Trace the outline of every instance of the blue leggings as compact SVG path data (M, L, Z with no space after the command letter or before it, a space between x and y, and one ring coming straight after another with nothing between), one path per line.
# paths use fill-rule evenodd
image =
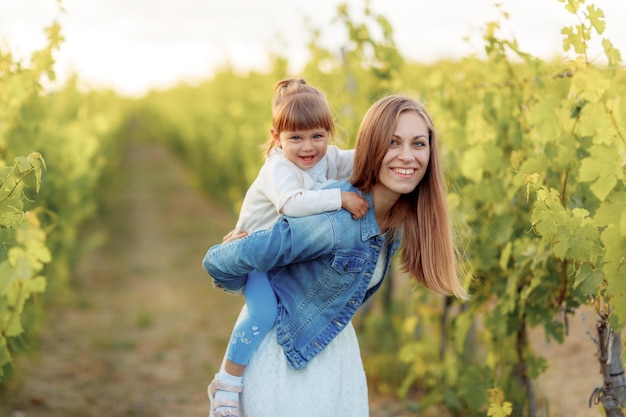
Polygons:
M230 361L239 365L247 365L253 353L264 338L267 333L273 326L275 322L277 313L277 301L276 296L270 284L266 273L256 271L252 271L247 278L243 293L245 298L247 309L247 314L238 321L233 330L227 352L227 357Z

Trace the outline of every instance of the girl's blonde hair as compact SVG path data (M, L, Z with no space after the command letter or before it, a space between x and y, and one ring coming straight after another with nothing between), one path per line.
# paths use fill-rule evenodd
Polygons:
M355 157L351 183L362 191L369 192L378 181L383 159L390 145L400 114L404 112L415 112L424 119L429 132L430 158L427 170L419 185L410 193L401 195L391 212L391 226L394 233L402 229L401 262L404 271L408 272L415 280L431 290L446 295L452 294L461 299L468 299L467 293L461 284L457 274L457 257L452 230L452 225L447 206L445 186L433 122L423 105L408 97L399 95L391 95L378 100L366 113L359 128L355 148Z
M280 81L275 85L272 103L272 128L278 133L285 131L307 130L321 128L327 130L331 138L335 131L335 126L330 106L326 97L320 90L308 84L301 78L289 78ZM264 147L264 154L266 158L276 146L274 138L271 134Z

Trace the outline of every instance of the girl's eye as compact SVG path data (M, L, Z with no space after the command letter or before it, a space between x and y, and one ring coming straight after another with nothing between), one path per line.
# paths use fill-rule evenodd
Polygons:
M390 143L391 146L395 146L399 145L399 141L395 139L392 139Z

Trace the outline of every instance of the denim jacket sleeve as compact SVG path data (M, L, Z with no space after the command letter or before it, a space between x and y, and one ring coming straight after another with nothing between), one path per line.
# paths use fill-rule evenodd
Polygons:
M273 268L316 258L333 250L337 242L337 232L327 213L297 218L283 216L279 219L271 229L256 232L241 239L227 243L213 246L207 252L203 260L203 266L212 277L216 286L225 290L236 291L241 289L245 283L247 274L253 270L267 271Z

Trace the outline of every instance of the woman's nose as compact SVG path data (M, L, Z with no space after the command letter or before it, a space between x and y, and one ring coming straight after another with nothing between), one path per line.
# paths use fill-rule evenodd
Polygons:
M400 154L399 153L398 159L399 159L404 162L407 163L411 162L416 159L413 153L412 152L410 147L403 147Z

